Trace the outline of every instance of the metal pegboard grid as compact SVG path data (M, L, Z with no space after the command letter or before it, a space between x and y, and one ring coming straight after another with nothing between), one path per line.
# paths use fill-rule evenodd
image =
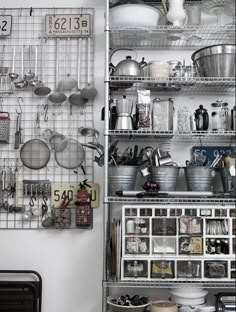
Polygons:
M47 142L43 136L44 129L48 129L59 132L69 138L77 140L82 144L94 139L79 135L78 127L94 127L92 100L88 101L84 107L72 105L72 111L68 99L71 94L76 92L76 87L71 91L66 91L67 100L60 104L54 104L45 96L35 96L33 86L20 89L15 88L14 82L22 79L22 75L36 69L36 48L37 50L37 67L38 79L42 80L54 92L59 80L66 78L67 70L70 70L70 74L76 81L80 72L81 88L87 86L88 76L88 62L90 62L91 75L93 73L94 47L94 38L91 34L90 54L88 58L88 38L81 39L81 47L80 54L82 67L78 70L78 38L59 38L46 38L44 28L44 14L67 14L84 13L95 14L93 9L59 8L55 9L33 9L31 17L29 9L5 9L0 13L13 15L13 26L12 35L6 38L0 37L0 51L5 52L1 59L3 64L8 67L8 73L1 80L2 109L10 113L10 144L1 144L0 159L0 170L6 167L8 173L11 168L14 172L17 162L18 176L18 206L29 210L29 197L23 195L23 180L43 180L47 179L52 182L67 183L78 183L86 178L92 182L94 177L93 159L94 155L92 149L85 149L85 159L82 164L85 170L86 176L80 167L73 169L65 169L56 164L55 153L50 147L50 159L46 167L39 170L32 170L24 167L20 159L20 150L14 150L15 131L17 114L19 107L17 100L20 96L24 102L20 102L22 111L23 142L36 138ZM22 213L11 213L7 210L0 208L1 221L0 228L40 228L39 220L35 217L31 222L22 224ZM1 202L8 201L9 205L15 205L15 198L3 191L1 195ZM12 70L12 65L14 49L15 55L14 71L20 75L17 80L11 82L8 75ZM58 80L56 82L56 46L58 42L58 59L59 63ZM34 206L41 206L42 198L38 197ZM36 125L37 112L39 113L40 125ZM31 49L32 62L29 64L29 49ZM23 72L22 69L22 48L24 53ZM50 210L50 199L47 203Z
M132 26L128 27L118 27L112 26L110 29L110 45L112 49L126 46L138 49L143 49L147 48L150 49L158 47L167 47L171 46L173 48L185 48L194 49L194 48L217 44L225 44L235 41L235 25L230 25L221 26L195 25L188 25L178 28L172 26L160 25L156 27L144 27L136 28Z

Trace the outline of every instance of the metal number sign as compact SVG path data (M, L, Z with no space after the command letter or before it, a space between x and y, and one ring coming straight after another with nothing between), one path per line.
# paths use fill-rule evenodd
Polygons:
M193 146L192 149L192 154L195 152L201 153L202 155L207 157L208 161L208 164L211 164L214 159L219 155L223 155L224 154L228 156L229 155L235 152L235 147L229 146Z
M10 15L3 15L5 16L0 16L0 36L9 36L11 34L12 28L12 16Z
M89 14L60 14L56 15L46 15L45 17L46 29L46 35L50 37L87 37L91 35L91 15Z
M55 207L60 207L60 205L65 197L67 197L72 200L70 204L70 206L74 206L76 201L77 201L77 194L80 188L79 184L77 183L62 183L64 184L56 183L52 183L51 186L51 205ZM98 208L100 203L100 191L99 184L96 184L88 182L88 183L91 187L87 189L91 196L91 207L94 208Z

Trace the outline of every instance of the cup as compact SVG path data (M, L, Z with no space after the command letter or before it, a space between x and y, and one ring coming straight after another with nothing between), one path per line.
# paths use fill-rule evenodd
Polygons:
M201 5L199 4L192 4L194 5L189 5L189 7L187 9L188 22L186 23L189 25L200 25L201 23Z

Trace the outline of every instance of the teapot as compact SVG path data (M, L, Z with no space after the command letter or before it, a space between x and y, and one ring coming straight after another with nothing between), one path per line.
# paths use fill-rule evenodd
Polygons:
M119 50L125 50L134 51L131 49L116 49L111 53L110 57L110 61L109 68L110 75L117 76L131 76L138 77L143 76L143 68L148 65L147 64L144 60L144 58L143 57L141 62L137 62L136 60L133 60L131 56L126 56L126 59L125 59L121 61L115 66L111 63L111 58L113 54Z
M194 114L195 116L196 130L203 131L208 129L209 123L209 116L207 111L204 107L203 109L203 105L200 105L198 109L196 110Z

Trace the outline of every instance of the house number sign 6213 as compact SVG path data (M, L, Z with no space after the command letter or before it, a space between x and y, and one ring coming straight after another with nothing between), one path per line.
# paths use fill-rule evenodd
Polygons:
M59 14L55 15L46 15L45 17L46 29L46 35L50 37L87 37L91 35L91 15L89 14Z
M7 15L1 16L0 14L0 36L9 36L11 34L12 28L12 17L11 15Z

